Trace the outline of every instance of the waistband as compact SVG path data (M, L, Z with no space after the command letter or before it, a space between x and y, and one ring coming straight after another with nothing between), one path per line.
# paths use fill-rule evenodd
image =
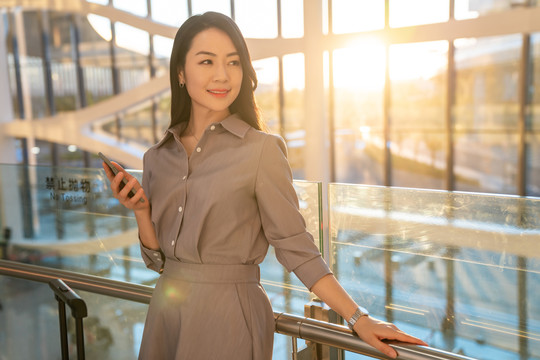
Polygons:
M168 259L165 263L162 275L176 279L190 282L203 283L260 283L260 271L259 266L254 264L250 265L231 265L199 264L185 263Z

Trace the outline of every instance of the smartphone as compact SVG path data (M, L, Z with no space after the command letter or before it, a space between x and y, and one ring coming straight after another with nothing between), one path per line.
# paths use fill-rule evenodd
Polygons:
M103 153L99 152L98 154L102 160L103 160L113 173L114 175L118 174L119 171ZM128 182L128 180L124 177L119 185L119 188L121 191ZM133 197L136 193L134 189L130 189L132 190L127 194L129 198ZM141 197L140 202L144 202L144 201L143 197L142 199Z

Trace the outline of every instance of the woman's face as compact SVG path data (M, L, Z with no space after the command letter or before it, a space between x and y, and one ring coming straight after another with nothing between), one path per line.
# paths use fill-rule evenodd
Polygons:
M224 118L229 115L229 107L239 94L242 82L243 72L239 54L228 35L224 32L215 28L209 28L199 33L193 38L191 46L186 55L185 68L179 72L179 81L184 83L192 101L192 115L220 115Z

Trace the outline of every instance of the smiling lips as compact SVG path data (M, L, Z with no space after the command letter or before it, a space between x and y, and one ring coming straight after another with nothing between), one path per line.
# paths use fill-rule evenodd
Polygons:
M217 97L221 98L226 96L230 91L231 90L221 89L211 89L207 90L210 94L216 97Z

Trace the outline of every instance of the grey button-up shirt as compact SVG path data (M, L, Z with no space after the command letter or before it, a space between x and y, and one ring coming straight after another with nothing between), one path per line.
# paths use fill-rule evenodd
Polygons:
M305 225L304 220L298 210L298 200L292 184L292 174L288 163L285 143L281 137L256 130L233 114L222 121L209 125L189 158L179 139L186 124L179 124L169 130L161 141L144 153L143 188L151 204L151 217L161 249L154 251L141 246L143 259L149 268L160 272L165 261L180 261L190 263L221 264L258 264L262 262L270 244L274 246L277 259L289 271L293 271L309 289L319 279L330 272Z

